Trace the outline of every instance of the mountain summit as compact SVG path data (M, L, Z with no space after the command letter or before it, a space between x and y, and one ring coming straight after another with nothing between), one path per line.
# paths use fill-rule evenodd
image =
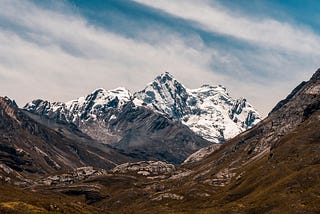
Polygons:
M135 97L143 102L143 104L159 112L166 114L171 117L177 119L179 119L190 112L186 105L188 97L187 89L170 74L167 72L160 75L155 78L153 82L149 83L143 90L134 94Z

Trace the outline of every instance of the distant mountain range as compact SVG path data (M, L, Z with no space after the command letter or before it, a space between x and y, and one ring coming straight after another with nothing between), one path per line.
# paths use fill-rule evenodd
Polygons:
M97 89L86 97L82 97L65 103L61 102L50 102L42 100L35 100L27 104L23 109L31 113L47 117L56 121L75 124L80 130L102 143L109 144L126 152L138 152L139 154L174 163L182 162L191 153L212 143L222 143L258 123L261 119L256 110L243 98L235 100L230 97L223 86L214 86L204 85L198 89L188 89L167 72L156 78L141 91L132 94L124 88L117 88L113 90Z

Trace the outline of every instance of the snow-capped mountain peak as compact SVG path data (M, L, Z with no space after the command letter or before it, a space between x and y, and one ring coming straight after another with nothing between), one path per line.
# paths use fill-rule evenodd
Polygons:
M243 98L234 100L228 93L225 87L221 85L216 86L212 86L208 84L203 85L199 88L195 89L189 89L176 80L172 75L167 72L161 75L160 75L143 90L134 94L136 104L140 104L167 115L172 118L180 120L198 134L206 139L216 143L222 142L251 127L260 121L260 117L256 110Z
M185 87L170 74L167 72L156 77L154 81L150 83L141 91L134 94L134 97L140 100L147 106L155 110L168 115L174 118L180 118L184 114L186 109L184 103L186 102L188 95Z

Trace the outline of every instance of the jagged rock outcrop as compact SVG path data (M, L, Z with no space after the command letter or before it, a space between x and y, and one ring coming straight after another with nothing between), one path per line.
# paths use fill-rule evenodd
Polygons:
M161 161L141 161L143 162L128 163L122 164L116 167L111 171L114 173L134 173L140 175L149 176L153 176L157 175L157 176L161 175L165 175L173 173L176 169L174 165L173 164L169 164Z

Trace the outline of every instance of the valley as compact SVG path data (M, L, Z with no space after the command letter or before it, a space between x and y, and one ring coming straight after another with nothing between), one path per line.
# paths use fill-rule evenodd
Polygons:
M210 143L176 118L182 118L166 112L154 111L152 107L136 106L136 101L128 101L115 116L113 125L109 118L103 127L113 126L120 129L125 135L119 142L110 144L95 139L67 118L64 109L41 107L35 104L42 102L33 102L35 106L32 110L29 103L23 110L18 108L14 102L8 98L1 98L0 106L1 116L1 129L0 178L1 182L0 211L6 213L133 213L315 213L319 212L320 194L319 157L320 143L320 90L320 69L309 80L300 85L285 99L279 102L266 118L256 124L251 128L219 144ZM119 109L113 107L107 110L102 106L100 110L90 112L100 116L104 110L108 116ZM75 119L84 123L92 120Z

